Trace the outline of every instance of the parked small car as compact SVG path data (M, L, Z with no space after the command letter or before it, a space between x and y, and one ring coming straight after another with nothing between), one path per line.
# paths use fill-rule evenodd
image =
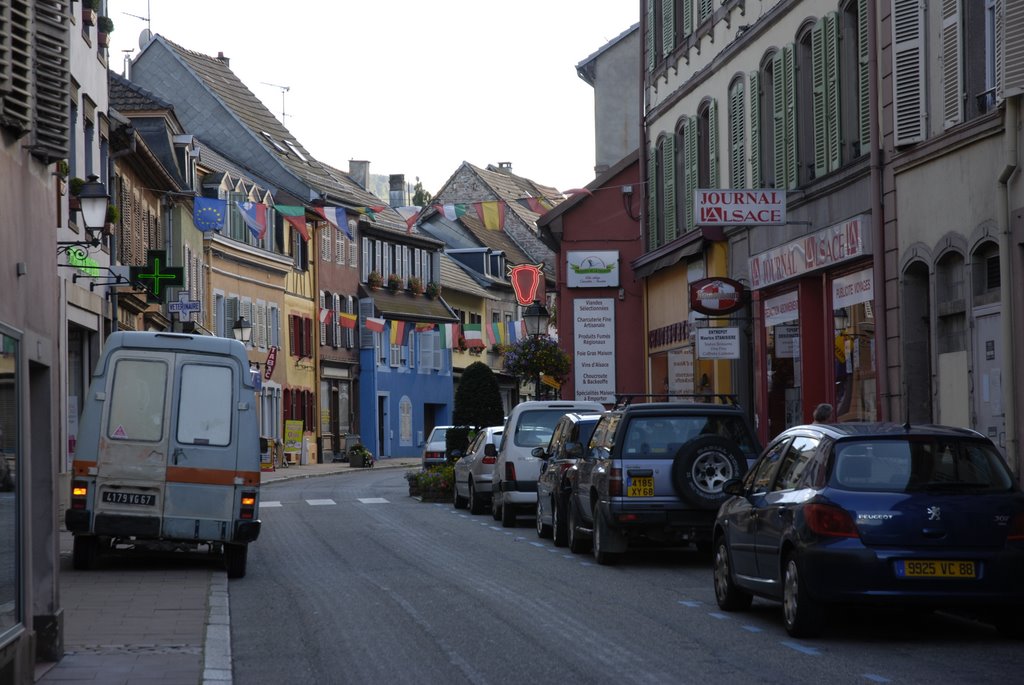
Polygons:
M435 426L431 431L424 445L422 455L421 466L425 468L446 463L447 459L446 453L447 449L446 440L447 431L453 426L444 426Z
M491 498L491 486L493 474L493 465L497 459L497 447L503 432L503 426L493 426L479 430L464 455L458 455L457 451L452 454L459 457L454 467L453 505L457 508L469 508L472 514L483 514Z
M841 604L903 606L930 609L967 609L1014 637L1024 637L1024 496L997 448L984 435L967 429L882 423L843 423L792 427L776 437L744 479L727 481L723 489L731 496L719 510L714 529L714 586L717 603L725 612L748 609L754 595L782 602L786 632L795 637L813 637L825 627L828 607Z
M563 547L567 545L567 509L570 486L565 473L581 457L584 445L588 443L601 414L569 412L558 421L547 448L539 447L534 449L533 456L544 459L541 465L537 488L536 525L538 537L551 538L556 546Z

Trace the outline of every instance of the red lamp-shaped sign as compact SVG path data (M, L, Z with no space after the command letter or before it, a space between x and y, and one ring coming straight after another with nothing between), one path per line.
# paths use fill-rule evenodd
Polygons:
M526 264L512 265L508 266L508 275L517 298L517 302L524 306L532 304L540 295L540 286L543 281L543 262L535 265Z

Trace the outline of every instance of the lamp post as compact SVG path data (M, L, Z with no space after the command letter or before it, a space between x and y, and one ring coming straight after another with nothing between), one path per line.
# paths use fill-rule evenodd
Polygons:
M524 311L523 316L525 323L527 334L536 339L547 335L547 324L550 317L549 313L540 300L535 299ZM540 400L540 371L538 370L534 379L535 385L535 399Z
M243 343L243 345L248 346L251 338L252 330L252 324L241 315L235 322L232 331L234 338Z
M99 180L97 175L88 175L88 180L82 185L78 195L82 224L88 239L84 241L58 241L58 255L62 252L67 253L71 248L96 247L100 244L99 236L94 233L101 229L106 221L108 207L109 195L104 185Z

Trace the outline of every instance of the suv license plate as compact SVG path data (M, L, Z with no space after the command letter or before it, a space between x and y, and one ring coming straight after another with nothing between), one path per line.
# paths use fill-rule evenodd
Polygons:
M654 497L654 481L653 477L633 477L628 480L627 497Z
M976 578L976 570L974 561L950 560L898 560L896 564L896 573L897 577L954 578Z
M112 491L103 491L101 500L107 503L136 505L151 506L155 504L155 495L151 494L146 494Z

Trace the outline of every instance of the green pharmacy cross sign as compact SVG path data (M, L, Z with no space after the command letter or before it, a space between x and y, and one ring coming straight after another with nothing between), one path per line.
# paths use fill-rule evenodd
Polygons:
M143 266L130 266L130 282L142 285L147 288L147 301L151 303L160 303L164 301L164 294L166 287L184 287L184 269L180 267L173 267L167 266L166 251L158 250L150 250L147 254L147 264Z

